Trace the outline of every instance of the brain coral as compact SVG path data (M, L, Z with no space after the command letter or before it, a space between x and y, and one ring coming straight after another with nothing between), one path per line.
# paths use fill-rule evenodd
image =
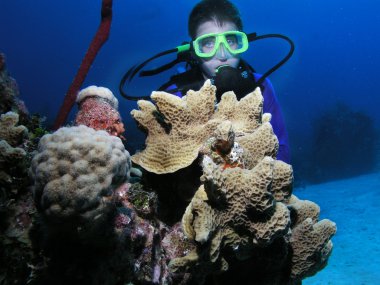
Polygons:
M189 91L186 96L181 98L165 92L153 92L151 97L155 104L142 100L138 101L139 110L134 110L130 112L141 128L147 131L146 148L132 157L133 161L149 171L158 174L171 173L188 166L197 158L200 149L207 139L211 137L216 127L226 120L230 121L237 137L236 141L240 142L240 135L252 134L248 139L242 140L241 144L247 147L256 161L265 155L275 156L278 148L278 142L269 124L261 124L262 109L263 99L259 88L238 101L234 93L230 92L225 93L215 109L215 87L207 80L199 91ZM265 139L271 141L262 147L257 147L257 140ZM260 126L263 130L255 135L253 131Z
M89 222L97 220L112 205L110 197L115 187L128 178L130 166L130 157L119 138L111 135L104 131L96 131L83 125L78 127L62 128L52 134L45 135L40 141L37 153L32 160L31 173L34 179L33 194L38 210L49 220L85 220Z

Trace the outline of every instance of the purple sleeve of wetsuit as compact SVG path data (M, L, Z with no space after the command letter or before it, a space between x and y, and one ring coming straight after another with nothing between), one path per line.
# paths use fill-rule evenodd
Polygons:
M289 163L291 159L290 154L289 142L284 120L280 106L278 101L273 87L271 83L268 79L265 79L263 84L264 90L263 94L264 102L263 109L263 113L271 113L272 117L270 122L273 128L273 130L279 141L279 150L277 155L277 159ZM255 74L256 81L262 76Z
M168 86L165 91L172 94L177 96L179 97L183 97L183 95L180 91L172 92L170 91L176 89L177 89L177 85L175 84L171 84L173 85Z

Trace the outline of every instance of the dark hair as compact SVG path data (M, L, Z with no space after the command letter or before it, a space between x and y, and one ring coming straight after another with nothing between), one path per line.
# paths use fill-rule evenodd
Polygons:
M238 30L242 31L243 26L239 11L234 4L227 0L203 0L194 7L189 16L188 25L188 32L192 39L195 39L198 26L205 22L215 20L220 25L228 21L233 22L237 26Z

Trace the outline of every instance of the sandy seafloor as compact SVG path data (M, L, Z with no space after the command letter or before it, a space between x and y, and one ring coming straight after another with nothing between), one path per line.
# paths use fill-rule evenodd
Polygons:
M337 224L337 233L332 239L334 247L328 263L327 267L315 275L304 280L302 285L325 285L329 284L340 285L375 285L380 284L380 170L376 173L369 174L343 180L339 180L321 184L308 186L294 189L294 193L298 198L315 202L320 206L321 210L320 219L327 218L333 221Z

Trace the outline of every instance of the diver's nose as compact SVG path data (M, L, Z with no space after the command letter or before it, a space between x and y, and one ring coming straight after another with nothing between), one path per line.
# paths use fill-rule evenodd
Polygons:
M222 61L223 61L227 60L230 56L229 57L229 52L227 51L223 45L224 44L221 44L218 49L216 54L216 58Z

